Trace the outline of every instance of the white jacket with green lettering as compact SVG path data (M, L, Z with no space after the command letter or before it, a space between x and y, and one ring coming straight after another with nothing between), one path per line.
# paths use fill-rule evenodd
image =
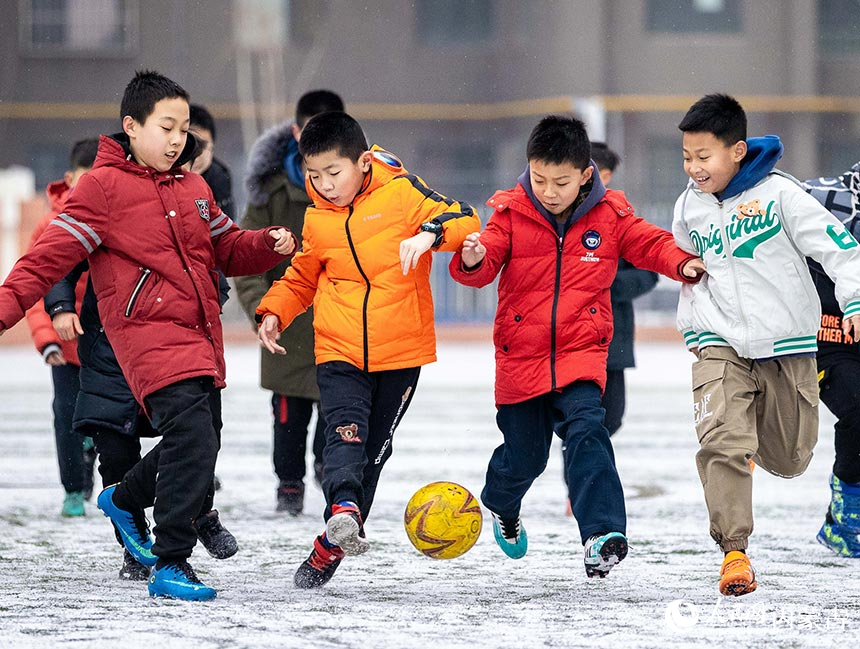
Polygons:
M692 180L676 202L674 210L673 231L678 247L703 257L707 272L697 285L682 284L677 317L678 328L684 336L687 347L730 346L743 358L758 359L791 354L815 352L821 313L819 299L805 260L808 256L819 262L836 284L836 297L846 317L860 313L860 247L842 223L802 189L799 182L790 176L772 168L758 182L741 192L719 201L715 195L701 192Z

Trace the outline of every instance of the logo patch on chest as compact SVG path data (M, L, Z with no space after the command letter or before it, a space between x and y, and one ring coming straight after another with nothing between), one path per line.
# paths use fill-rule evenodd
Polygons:
M602 241L600 233L595 230L587 230L582 237L582 243L585 248L589 250L595 250L601 245Z
M199 216L204 220L208 222L210 221L210 212L209 203L208 199L195 199L195 204L197 208Z

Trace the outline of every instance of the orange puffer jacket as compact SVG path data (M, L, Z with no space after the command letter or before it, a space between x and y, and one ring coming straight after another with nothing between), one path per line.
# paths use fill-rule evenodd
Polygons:
M395 156L374 145L372 164L363 188L348 207L338 207L323 198L308 178L307 191L313 202L306 212L303 234L303 250L296 254L282 279L274 283L257 308L258 319L268 314L277 315L282 330L298 315L313 304L316 364L342 360L366 371L380 371L420 366L437 360L433 305L430 284L431 254L422 255L416 268L403 276L399 254L400 242L419 233L422 222L435 221L443 223L444 239L438 250L457 251L468 234L479 231L480 223L474 209L467 204L450 200L428 188L421 179L407 172Z

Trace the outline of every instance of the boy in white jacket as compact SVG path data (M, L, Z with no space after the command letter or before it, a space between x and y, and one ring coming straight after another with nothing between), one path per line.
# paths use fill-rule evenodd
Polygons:
M710 534L725 553L719 586L721 594L739 596L756 590L755 574L745 553L753 527L751 459L764 470L784 478L802 474L811 459L818 431L818 395L815 353L821 306L804 258L816 259L836 283L836 297L845 314L844 333L860 332L860 247L849 231L792 178L773 168L783 151L777 136L746 139L746 113L737 101L726 95L707 95L694 104L678 126L683 133L684 170L692 180L675 204L673 230L678 247L702 256L708 272L699 284L682 287L677 326L698 360L693 365L694 418L700 445L696 460L710 517Z

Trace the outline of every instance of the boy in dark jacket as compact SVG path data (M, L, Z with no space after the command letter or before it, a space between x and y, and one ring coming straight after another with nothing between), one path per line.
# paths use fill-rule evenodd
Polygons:
M808 264L821 302L822 314L818 338L817 368L819 373L820 399L837 418L835 426L835 459L830 479L831 501L817 539L836 554L845 557L860 558L860 344L855 337L844 333L842 329L844 314L835 296L835 285L819 263L808 258ZM808 180L803 183L804 188L842 222L856 240L860 235L860 162L837 178L821 178Z
M314 476L318 484L322 483L324 435L325 422L321 414L314 356L313 307L293 320L280 340L287 352L284 356L261 351L260 380L262 388L272 391L273 433L273 464L278 480L276 509L296 516L302 512L304 503L307 441L314 405L317 404L317 419L312 442ZM311 118L322 112L344 110L343 101L336 93L326 90L315 90L304 94L296 104L295 121L279 125L264 133L254 144L249 155L247 184L249 201L241 226L252 229L275 226L285 227L298 236L300 246L306 208L311 202L305 190L305 173L298 147L302 129ZM271 285L282 277L291 262L286 260L263 275L238 277L234 280L238 298L250 320L254 322L257 306Z
M162 74L138 72L126 88L121 105L123 133L102 137L93 171L83 176L65 204L64 213L51 223L33 249L19 260L0 289L0 333L11 326L62 277L87 256L102 321L133 394L163 436L160 453L146 455L119 484L102 491L97 504L119 529L129 550L142 564L157 559L149 583L149 595L195 600L215 598L216 591L199 581L188 561L197 539L192 521L198 514L212 482L221 425L220 390L226 385L216 266L229 275L263 272L295 249L295 238L284 228L253 232L242 231L215 205L210 188L200 176L180 169L196 146L189 134L188 92ZM124 485L131 480L145 480L146 473L157 475L154 513L156 542L149 547L129 512Z
M140 438L158 436L130 389L102 324L92 283L85 278L86 289L80 305L80 315L76 312L75 287L88 265L85 260L49 291L44 300L44 307L50 315L56 333L62 341L76 341L80 363L80 387L73 409L71 428L76 435L90 437L94 442L94 451L98 454L99 472L105 487L119 483L141 458ZM238 545L232 534L221 525L217 510L213 509L215 488L213 483L201 508L201 514L193 522L197 536L211 556L220 559L227 559L238 551ZM155 475L149 475L149 481L143 484L127 484L127 496L130 512L142 537L149 537L144 509L152 506L155 495ZM120 578L130 580L147 580L150 573L149 566L142 564L126 549L120 530L115 528L116 539L124 549L122 566L119 571Z
M514 189L496 193L487 203L495 210L482 234L471 234L448 266L453 278L466 286L483 287L499 276L499 302L495 322L497 422L505 440L491 457L481 500L492 513L495 540L506 555L517 560L526 554L528 541L520 519L520 504L531 484L545 469L554 430L566 447L565 460L570 500L585 550L586 575L603 577L627 555L625 504L600 400L606 379L606 356L612 333L610 290L620 257L676 280L689 281L704 269L701 261L675 247L671 234L635 216L623 193L605 189L590 158L590 143L581 120L549 115L533 129L527 145L528 166Z

